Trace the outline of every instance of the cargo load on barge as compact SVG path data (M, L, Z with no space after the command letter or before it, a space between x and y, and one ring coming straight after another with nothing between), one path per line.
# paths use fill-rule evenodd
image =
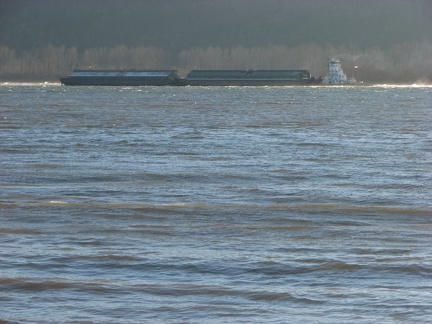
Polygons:
M188 73L186 78L181 78L176 70L75 70L66 77L60 79L61 83L65 85L84 86L281 86L318 84L323 80L313 78L307 70L194 70Z

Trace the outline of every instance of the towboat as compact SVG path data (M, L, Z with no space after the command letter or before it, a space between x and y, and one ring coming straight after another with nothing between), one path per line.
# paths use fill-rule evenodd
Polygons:
M328 61L328 69L327 73L322 82L322 84L329 85L350 85L355 84L358 82L353 78L348 79L346 75L343 71L342 69L340 60L339 60L335 58L329 58Z

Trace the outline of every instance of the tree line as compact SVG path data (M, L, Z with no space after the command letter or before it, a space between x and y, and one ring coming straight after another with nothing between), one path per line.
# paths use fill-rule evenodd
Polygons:
M326 69L327 57L338 57L342 62L344 70L349 77L355 76L359 80L375 83L397 83L432 82L432 42L423 41L399 44L387 49L378 48L360 49L355 46L337 46L327 45L323 46L313 43L292 47L276 45L248 47L240 46L222 47L218 46L196 47L182 51L175 55L170 52L158 47L129 47L124 45L112 47L97 47L79 51L76 47L56 46L50 44L34 50L19 52L6 46L0 46L0 81L54 81L75 69L177 69L181 75L185 76L187 72L193 69L307 69L315 76L324 76Z

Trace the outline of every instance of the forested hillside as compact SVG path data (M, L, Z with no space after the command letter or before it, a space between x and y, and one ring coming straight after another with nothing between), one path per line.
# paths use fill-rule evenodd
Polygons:
M360 77L377 81L384 79L407 81L430 78L432 71L432 1L424 0L194 0L37 0L0 0L0 79L39 78L56 78L74 68L166 68L177 67L181 72L193 68L308 68L315 76L324 72L327 55L338 55L348 69L354 64L362 67L359 71Z

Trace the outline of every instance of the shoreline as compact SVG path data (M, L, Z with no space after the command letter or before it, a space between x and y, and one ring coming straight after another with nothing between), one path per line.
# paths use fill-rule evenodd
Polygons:
M181 87L175 86L70 86L62 85L61 82L49 81L4 81L0 80L0 86L62 86L70 88L102 87L105 88L113 87L130 88L149 87L150 88L154 87L161 88L227 88L225 87L234 88L307 88L375 88L424 88L432 88L432 83L424 84L426 83L415 83L411 84L405 83L380 83L372 84L374 83L366 84L367 83L360 84L338 85L315 84L311 85L287 85L265 86L185 86Z
M426 80L417 80L413 81L397 82L390 80L378 82L368 82L366 81L360 84L342 85L330 85L320 84L300 85L298 86L305 87L328 86L332 87L339 86L361 87L382 86L421 86L428 87L432 86L432 81ZM62 85L59 78L53 77L40 77L34 78L22 77L4 78L0 77L0 85L15 84L41 84ZM271 85L265 87L279 87L283 86L290 87L294 87L298 85ZM258 87L264 87L262 86L255 86Z

